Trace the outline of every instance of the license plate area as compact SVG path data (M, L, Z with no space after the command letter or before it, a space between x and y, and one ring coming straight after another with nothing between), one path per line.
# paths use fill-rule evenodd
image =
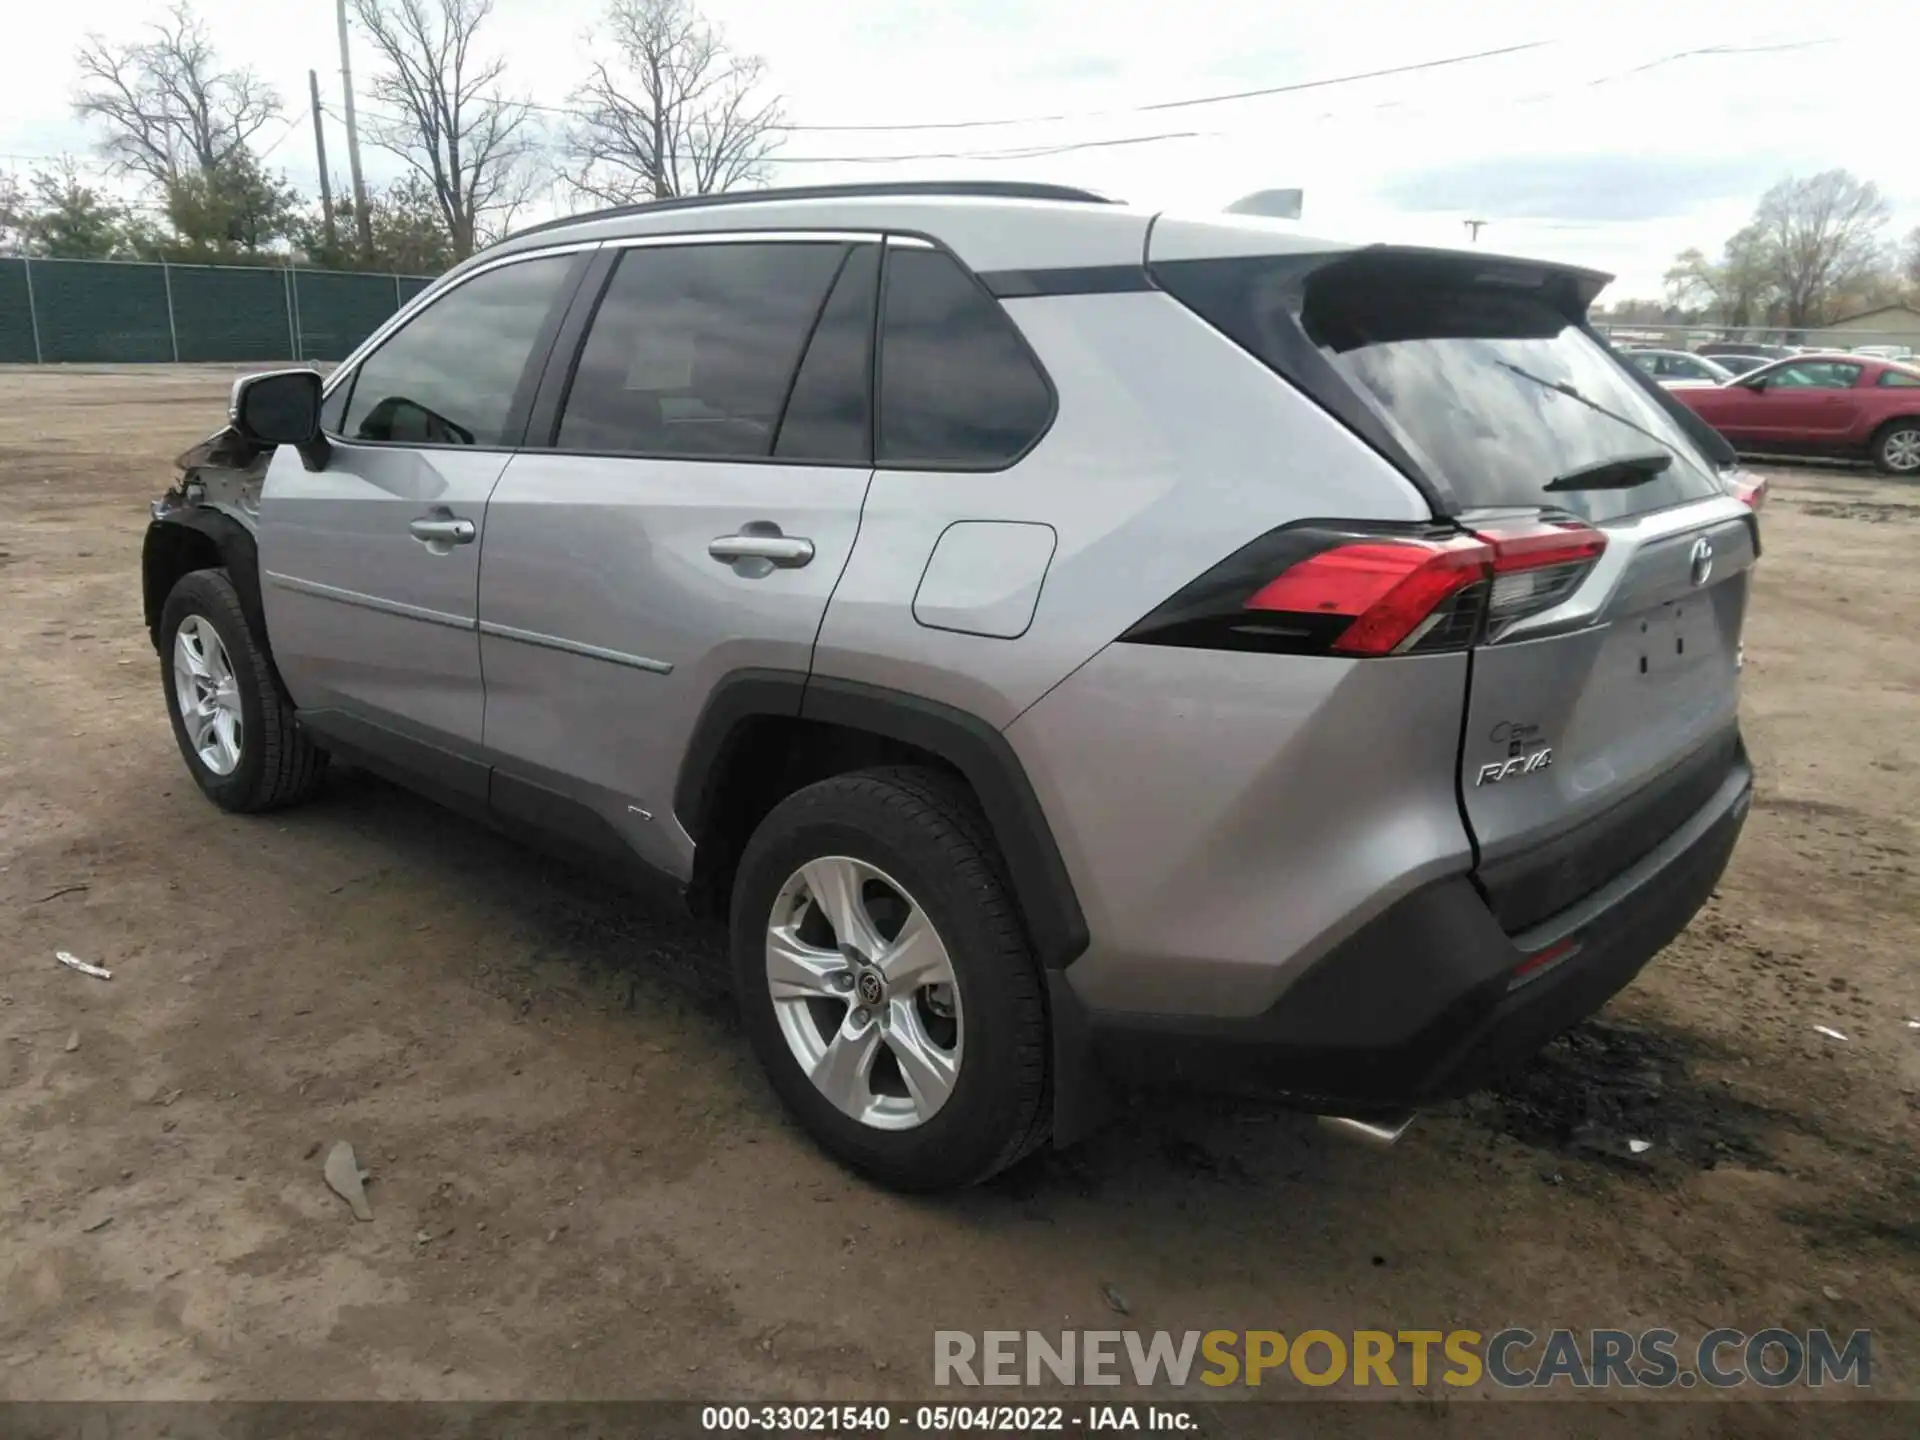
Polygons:
M1637 645L1639 674L1650 677L1668 677L1696 669L1709 659L1714 645L1715 629L1711 604L1705 594L1680 601L1669 601L1643 614L1633 623Z

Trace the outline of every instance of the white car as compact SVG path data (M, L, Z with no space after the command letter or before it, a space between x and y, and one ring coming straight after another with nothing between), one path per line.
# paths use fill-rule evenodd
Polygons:
M1667 388L1691 388L1723 384L1734 377L1734 372L1711 358L1683 351L1663 349L1638 349L1625 352L1624 358Z

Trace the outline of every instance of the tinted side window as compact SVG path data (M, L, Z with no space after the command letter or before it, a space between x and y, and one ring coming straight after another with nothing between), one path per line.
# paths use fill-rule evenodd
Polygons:
M1801 388L1842 389L1852 387L1861 375L1863 367L1839 362L1802 362L1782 367L1769 375L1768 384L1775 388Z
M563 450L706 458L764 458L770 454L779 417L803 347L848 248L840 244L763 242L635 247L622 255L587 336L563 411L557 444Z
M1920 387L1920 374L1904 371L1889 369L1882 372L1877 383L1883 387Z
M360 364L338 431L346 438L406 444L514 445L521 436L507 433L515 397L533 349L553 309L564 300L575 261L572 256L551 256L508 265L476 276L435 301Z
M1051 391L1005 312L950 256L935 250L889 248L884 290L880 358L878 461L879 465L994 469L1010 463L1042 434L1054 411Z
M879 246L869 244L856 247L846 261L816 325L781 419L774 452L778 458L823 463L868 464L871 456L871 348L880 263Z

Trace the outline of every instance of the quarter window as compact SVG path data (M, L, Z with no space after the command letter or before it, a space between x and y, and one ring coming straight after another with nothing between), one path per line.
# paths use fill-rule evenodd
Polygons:
M949 255L932 249L889 247L884 288L880 360L878 462L882 466L996 470L1013 462L1045 432L1053 413L1053 393L1007 314Z
M833 243L751 242L635 247L622 254L589 331L562 414L557 443L560 450L670 457L763 459L771 455L780 417L803 350L850 247Z
M1920 373L1891 369L1882 372L1877 383L1883 387L1908 388L1920 388Z
M515 401L535 346L556 307L565 302L575 261L573 256L549 256L511 264L476 275L433 302L366 358L340 389L348 391L343 410L336 411L331 395L325 411L339 414L339 432L345 439L405 444L499 447L519 444Z

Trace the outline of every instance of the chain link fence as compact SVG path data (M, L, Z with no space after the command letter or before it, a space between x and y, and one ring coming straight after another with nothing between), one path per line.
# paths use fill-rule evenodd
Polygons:
M1781 354L1855 352L1909 362L1920 353L1920 311L1893 326L1877 328L1853 324L1793 329L1777 327L1730 327L1703 325L1595 321L1595 328L1617 346L1637 346L1697 352L1702 346L1735 343L1766 347Z
M0 363L338 361L428 284L433 277L268 267L13 258L0 258Z

